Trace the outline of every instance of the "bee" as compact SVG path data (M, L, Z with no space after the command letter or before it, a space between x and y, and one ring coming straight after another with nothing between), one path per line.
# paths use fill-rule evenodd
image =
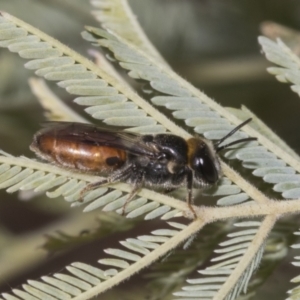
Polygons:
M35 152L37 156L60 167L77 170L81 172L106 175L107 177L88 185L81 191L81 196L88 191L103 185L119 182L124 182L131 185L132 189L123 207L123 215L126 205L136 194L140 188L144 187L162 188L166 190L172 190L185 185L187 189L187 205L196 217L192 204L192 191L194 187L202 189L215 185L222 176L220 161L218 154L221 150L238 143L252 141L256 138L245 138L220 146L224 141L242 127L252 120L248 119L235 128L225 136L214 143L202 137L196 136L186 140L179 136L171 134L150 134L142 135L131 132L110 130L90 124L65 122L50 122L48 126L35 133L30 149Z

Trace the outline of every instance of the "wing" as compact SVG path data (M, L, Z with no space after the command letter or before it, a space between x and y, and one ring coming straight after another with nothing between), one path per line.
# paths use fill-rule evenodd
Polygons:
M35 138L41 135L46 135L67 140L71 142L91 144L101 146L106 146L121 149L136 155L145 155L151 157L157 156L158 150L154 143L149 142L145 143L143 140L143 135L124 131L112 130L90 124L70 122L48 122L44 124L44 128L39 131L35 134Z

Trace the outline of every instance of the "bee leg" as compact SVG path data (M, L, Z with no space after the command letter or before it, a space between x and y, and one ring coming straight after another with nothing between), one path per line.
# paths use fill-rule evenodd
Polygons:
M136 195L139 189L141 189L143 185L144 179L144 172L139 172L136 176L135 180L132 184L133 187L131 191L128 196L128 197L125 202L122 209L122 213L123 217L125 215L125 211L128 204ZM134 171L136 171L135 169Z
M86 187L81 190L80 195L79 201L83 201L84 194L85 194L89 191L97 188L101 186L106 184L113 183L124 180L126 180L130 174L132 169L131 166L128 166L124 168L115 172L110 176L101 180L88 184Z
M132 190L129 194L124 204L123 203L122 212L122 216L125 216L125 211L127 207L127 206L131 200L135 197L138 191L141 187L142 186L134 186Z
M95 189L100 186L109 183L109 178L105 178L101 180L93 183L88 184L88 185L81 190L79 200L81 203L83 200L84 195L91 190Z
M188 192L187 199L186 201L189 208L193 214L195 219L197 219L197 215L192 205L193 205L193 196L192 192L193 186L193 175L192 171L188 171L187 176L187 190Z

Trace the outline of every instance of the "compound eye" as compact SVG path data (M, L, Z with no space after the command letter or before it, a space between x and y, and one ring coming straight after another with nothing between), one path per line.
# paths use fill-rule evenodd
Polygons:
M208 149L206 145L202 147L196 151L193 158L191 163L192 167L196 173L195 175L198 177L201 177L206 181L210 183L215 183L219 178L219 174L214 162L214 159Z

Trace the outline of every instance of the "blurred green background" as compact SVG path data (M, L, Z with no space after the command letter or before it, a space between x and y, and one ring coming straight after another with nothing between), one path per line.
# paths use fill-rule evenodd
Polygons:
M261 53L257 40L262 22L269 20L300 30L300 2L292 0L171 0L131 0L130 3L140 22L150 39L174 69L184 78L188 80L220 104L239 108L242 104L248 107L290 145L296 152L300 152L299 122L300 112L300 99L288 86L277 82L265 69L270 65ZM27 82L28 78L34 75L32 71L24 69L23 65L26 61L5 49L0 49L0 148L16 156L23 155L33 157L28 148L33 134L44 120L43 112L30 90ZM0 9L16 16L51 35L82 54L88 56L87 51L92 47L79 36L85 25L99 26L90 13L91 7L88 0L0 0ZM33 201L29 204L16 199L18 195L8 195L1 191L0 212L0 230L7 233L7 239L23 235L58 220L69 213L68 205L60 200ZM267 287L263 287L256 299L265 299L269 297L276 299L284 299L288 279L298 272L288 265L288 258L287 263L282 265L281 270L269 279ZM16 284L20 284L24 280L22 274L15 278L5 279L1 290L6 291ZM55 84L50 84L62 98L68 100L72 97L58 89ZM271 287L275 285L279 289L275 290ZM25 279L28 274L24 272Z

